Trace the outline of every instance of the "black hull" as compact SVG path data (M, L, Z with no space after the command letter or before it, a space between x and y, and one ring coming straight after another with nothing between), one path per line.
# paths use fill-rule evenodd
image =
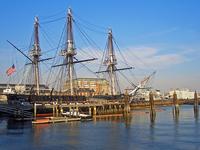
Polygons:
M86 101L86 97L84 96L71 96L55 95L49 96L51 95L38 95L40 96L34 95L16 94L7 94L6 97L7 95L8 106L11 106L16 108L17 109L33 113L34 111L33 104L36 103L42 103L42 104L46 103L50 103L55 102L62 103L81 102ZM53 114L53 110L52 108L48 108L43 105L39 105L41 106L37 106L37 115L45 116L43 115L47 114L45 115L51 115ZM64 111L68 111L68 109L67 108L63 108ZM15 116L14 111L12 115L13 116ZM20 115L19 117L21 117Z
M18 101L23 100L27 102L34 103L38 103L43 102L41 103L48 102L57 102L55 101L64 102L62 103L67 102L73 102L82 101L86 101L86 97L84 96L71 96L55 95L49 96L51 95L42 95L36 96L38 95L33 95L17 94L9 94L5 95L7 96L8 103L12 103L12 101Z

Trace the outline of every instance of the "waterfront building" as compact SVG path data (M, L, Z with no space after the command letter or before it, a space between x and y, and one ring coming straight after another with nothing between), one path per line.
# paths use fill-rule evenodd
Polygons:
M3 94L3 91L8 88L9 88L13 91L17 93L27 93L25 92L30 91L31 88L34 88L35 90L35 85L31 84L0 84L0 94ZM39 85L41 89L39 90L43 93L47 93L48 92L49 94L50 89L46 86L43 84L41 84Z
M194 92L189 90L190 89L177 89L169 91L168 96L170 97L168 98L173 98L174 91L177 95L177 98L180 99L194 99Z
M77 88L75 90L77 93L77 95L86 96L104 95L108 95L109 91L109 83L106 79L100 78L77 78L77 79L73 81ZM69 86L69 83L67 81L66 86L66 92Z

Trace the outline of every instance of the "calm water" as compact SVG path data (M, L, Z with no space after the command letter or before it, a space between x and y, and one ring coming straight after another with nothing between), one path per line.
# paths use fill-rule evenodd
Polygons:
M149 114L147 111L134 111L131 117L125 120L122 118L116 118L92 121L93 122L81 122L63 123L53 124L33 125L29 122L14 122L7 118L0 118L0 150L28 150L37 149L60 150L67 149L71 150L75 149L88 150L142 150L147 149L158 150L163 149L170 150L174 149L181 150L196 150L200 149L200 121L194 118L193 110L193 106L181 106L179 119L173 119L172 108L168 107L160 108L163 110L158 112L157 113L156 119L154 124L150 123L149 118Z

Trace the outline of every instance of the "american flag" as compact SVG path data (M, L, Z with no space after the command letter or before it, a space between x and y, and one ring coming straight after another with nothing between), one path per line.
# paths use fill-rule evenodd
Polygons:
M6 74L9 76L15 72L16 70L14 63L10 68L7 69Z

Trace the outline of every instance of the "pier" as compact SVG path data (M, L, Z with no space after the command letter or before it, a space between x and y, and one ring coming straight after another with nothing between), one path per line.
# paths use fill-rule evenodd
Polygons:
M76 101L75 99L72 101L64 100L62 95L62 98L56 97L52 102L52 99L43 101L41 99L32 103L32 107L31 111L25 110L25 107L20 107L16 105L5 104L0 104L0 112L8 114L18 119L25 120L29 119L30 120L34 120L33 122L34 124L47 123L52 123L65 122L74 121L91 120L93 118L99 118L116 116L125 117L129 116L131 110L142 109L149 109L150 113L150 118L151 122L155 121L156 114L155 107L166 106L172 106L173 115L178 121L179 111L179 105L189 104L194 105L194 115L198 117L198 107L199 101L196 92L194 96L194 100L190 100L186 99L185 100L177 99L176 93L174 93L173 99L165 100L154 100L154 96L151 92L149 96L150 101L145 101L135 102L129 103L130 99L130 96L126 94L120 99L115 99L109 100L94 98L87 98L87 100L80 100ZM79 115L82 114L82 117ZM89 116L91 119L88 119Z
M34 114L36 115L37 111L37 109L52 109L53 116L58 116L60 112L63 112L67 110L70 111L74 112L79 111L84 111L84 112L93 116L107 114L123 113L125 104L124 101L117 101L113 100L113 101L102 100L100 101L86 101L72 102L66 103L68 102L62 102L62 103L58 101L57 102L41 103L34 103L35 108L36 110Z

